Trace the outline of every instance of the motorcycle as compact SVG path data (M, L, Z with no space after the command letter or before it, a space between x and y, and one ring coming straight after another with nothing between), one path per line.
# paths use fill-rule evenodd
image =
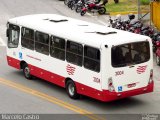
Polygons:
M157 47L159 44L160 43L156 41L160 41L160 33L155 32L151 38L152 38L153 50L153 52L156 52L157 51Z
M115 29L127 30L125 31L130 30L128 29L132 26L130 25L131 21L135 18L135 15L134 14L130 14L129 13L128 18L127 20L121 20L121 15L117 15L115 19L111 19L110 15L109 18L109 26L107 27L117 28Z
M83 0L79 0L76 5L75 10L77 13L80 13L82 9L85 5L85 3L86 5L88 1Z
M160 65L160 34L158 37L157 35L156 48L156 62L159 67Z
M78 13L80 13L83 7L85 7L85 4L87 4L91 2L93 2L93 0L92 1L90 0L80 0L75 4L74 5L72 9L76 9L74 10ZM96 4L99 4L101 0L94 0L95 5Z
M97 4L93 2L92 2L85 4L85 5L82 9L80 14L81 14L82 17L87 11L91 12L95 13L93 12L98 12L100 14L105 14L106 10L106 8L104 7L107 2L109 1L106 1L106 3L98 4Z
M75 0L73 1L72 1L71 5L70 9L71 7L71 10L75 10L77 7L79 0Z
M138 34L141 34L142 30L141 32L141 29L143 26L142 22L138 20L134 21L129 24L129 27L128 31L131 32Z
M152 27L148 26L143 26L141 29L141 34L144 35L148 36L152 38L154 33L154 29Z

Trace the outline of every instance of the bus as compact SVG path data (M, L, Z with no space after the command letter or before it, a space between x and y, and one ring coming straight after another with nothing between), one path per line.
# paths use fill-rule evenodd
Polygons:
M153 78L153 57L151 40L149 37L128 32L100 25L55 14L36 14L32 15L29 15L8 19L6 35L8 37L7 52L7 59L8 65L23 71L25 78L30 79L34 76L43 79L66 89L68 96L73 99L78 99L82 95L90 97L104 102L111 101L128 97L146 93L153 92L154 83Z

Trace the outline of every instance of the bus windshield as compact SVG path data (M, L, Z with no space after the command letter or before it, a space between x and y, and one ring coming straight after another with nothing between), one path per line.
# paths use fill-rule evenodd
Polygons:
M112 47L111 54L112 58L111 56L112 66L115 67L124 67L129 65L133 65L141 63L146 62L150 59L150 53L149 42L147 41L142 42L130 43L125 44Z

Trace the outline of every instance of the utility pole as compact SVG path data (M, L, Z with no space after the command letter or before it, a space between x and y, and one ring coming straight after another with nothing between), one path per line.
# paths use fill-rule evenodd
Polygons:
M141 5L140 0L137 0L137 7L138 19L142 18L141 17L141 13L140 6Z

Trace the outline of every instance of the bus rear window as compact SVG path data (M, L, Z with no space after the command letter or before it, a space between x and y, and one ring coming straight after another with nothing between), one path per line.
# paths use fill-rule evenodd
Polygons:
M121 45L112 47L111 53L112 65L114 67L124 67L130 65L138 64L140 63L147 62L150 58L150 53L149 42L145 41L146 42L142 42L130 43Z

